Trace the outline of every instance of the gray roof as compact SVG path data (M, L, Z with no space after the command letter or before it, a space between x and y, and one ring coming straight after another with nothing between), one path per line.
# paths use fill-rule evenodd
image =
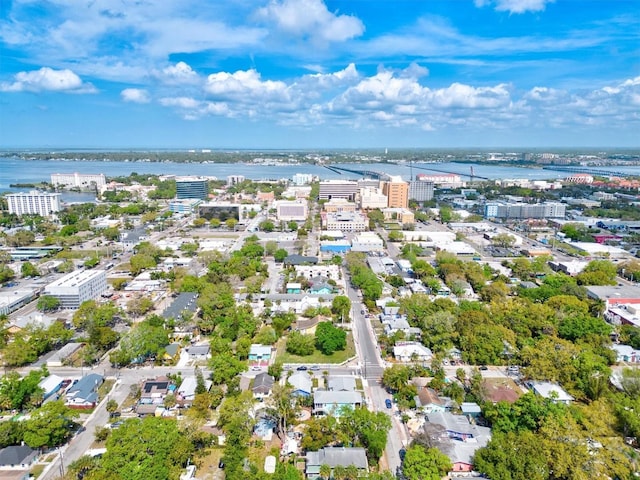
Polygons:
M197 304L196 301L198 297L198 293L184 292L179 294L168 308L166 308L162 314L163 318L167 319L171 318L180 319L182 315L182 312L186 310L191 312L195 312L197 308Z
M354 391L356 387L355 377L349 376L330 376L328 379L328 389L334 391Z
M274 378L266 373L262 372L255 377L253 386L253 390L260 389L271 389L274 383Z
M635 286L621 285L617 286L586 286L587 293L589 297L602 300L608 299L613 300L617 298L640 298L640 287Z
M319 263L318 262L318 257L312 256L304 256L295 254L287 256L284 260L284 264L289 265L315 264Z
M31 463L31 460L38 454L31 447L24 445L20 445L18 446L9 446L0 450L0 466L19 466L19 465Z
M84 400L87 402L94 402L97 398L97 390L104 380L104 376L93 373L82 378L67 391L67 397L80 400Z
M316 452L310 451L306 453L307 468L311 466L320 466L326 464L333 468L340 465L346 467L350 465L354 465L360 469L368 469L366 453L364 448L332 447L326 447Z
M171 343L165 347L165 351L169 356L174 357L178 352L180 345L179 343Z
M362 403L362 396L360 393L352 391L314 391L314 404L330 405L334 404L338 405L347 404L353 405Z
M188 348L187 351L189 355L196 356L205 355L209 354L210 350L210 346L208 345L196 345L198 346L193 346Z
M288 378L287 381L294 389L294 391L300 391L304 392L311 393L312 387L312 380L310 376L307 372L303 371L297 371Z

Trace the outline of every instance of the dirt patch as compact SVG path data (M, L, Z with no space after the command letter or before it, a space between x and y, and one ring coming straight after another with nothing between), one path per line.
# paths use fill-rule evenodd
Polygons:
M523 393L516 383L512 379L506 378L486 378L483 382L484 389L485 389L487 400L495 403L501 401L505 401L509 403L514 403Z

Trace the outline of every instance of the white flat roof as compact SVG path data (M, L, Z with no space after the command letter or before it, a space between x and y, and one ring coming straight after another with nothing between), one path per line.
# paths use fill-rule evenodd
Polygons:
M57 287L71 287L97 277L103 274L105 274L105 270L81 270L72 272L49 284L46 288Z

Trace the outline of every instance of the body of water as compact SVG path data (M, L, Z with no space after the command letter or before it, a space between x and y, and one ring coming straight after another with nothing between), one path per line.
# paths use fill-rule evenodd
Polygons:
M128 176L133 172L163 175L193 175L214 176L223 180L229 175L243 175L249 179L256 180L289 178L296 173L312 174L324 179L348 179L359 178L359 175L345 172L341 174L319 165L305 164L279 165L274 166L237 163L232 164L218 163L127 162L43 160L26 160L15 158L0 158L0 191L23 191L28 189L22 188L9 188L10 184L49 182L51 173L104 173L107 177ZM524 168L495 165L454 163L448 162L433 164L414 164L413 174L451 172L463 175L465 180L469 180L470 166L474 168L474 175L491 179L524 178L533 180L566 178L570 173L536 168ZM372 163L373 164L340 164L335 166L349 169L377 171L401 176L406 180L410 179L411 172L408 164L404 165ZM640 174L640 167L616 167L609 170ZM64 201L75 201L71 199Z

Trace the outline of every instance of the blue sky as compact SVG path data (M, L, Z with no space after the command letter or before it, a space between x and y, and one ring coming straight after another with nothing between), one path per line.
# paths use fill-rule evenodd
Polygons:
M1 0L0 23L0 148L154 148L282 148L451 147L640 146L640 0L221 0Z

